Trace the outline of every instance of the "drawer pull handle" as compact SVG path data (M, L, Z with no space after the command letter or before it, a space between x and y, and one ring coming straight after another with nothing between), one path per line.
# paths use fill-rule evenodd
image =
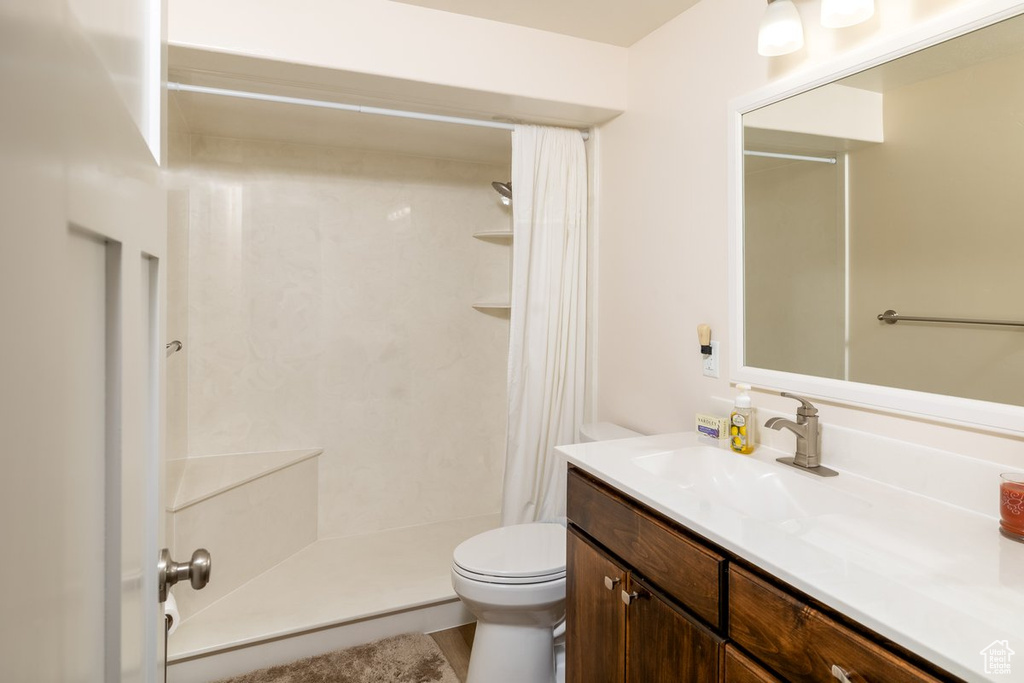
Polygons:
M604 584L607 590L613 590L615 586L619 583L621 579L617 577L614 578L606 576L604 578Z
M644 597L644 594L634 590L631 594L626 591L624 589L621 593L621 598L623 602L627 605L631 604L631 602L637 599Z
M851 683L850 676L848 672L837 665L833 665L831 669L831 673L834 678L842 683Z

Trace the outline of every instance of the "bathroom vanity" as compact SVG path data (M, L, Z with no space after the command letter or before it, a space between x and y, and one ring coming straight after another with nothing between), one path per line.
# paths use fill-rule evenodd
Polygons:
M1024 598L1018 585L1007 586L998 578L1000 552L1024 559L1024 549L1001 537L987 518L927 499L907 501L900 509L899 492L848 472L825 483L771 461L774 451L749 458L703 444L691 433L563 447L568 456L567 635L567 680L573 683L683 681L908 681L987 680L980 652L989 641L1020 635L1011 612ZM995 566L982 566L995 556ZM945 526L947 547L941 546Z
M790 680L827 681L842 680L832 667L845 671L850 680L885 681L933 681L952 678L892 647L884 639L828 609L734 555L727 553L573 467L569 472L568 487L567 627L568 680L580 683L599 681L767 681Z

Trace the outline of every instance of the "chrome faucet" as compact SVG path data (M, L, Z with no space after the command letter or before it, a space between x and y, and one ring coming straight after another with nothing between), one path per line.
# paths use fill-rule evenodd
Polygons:
M791 420L777 417L767 420L764 426L769 429L778 430L785 428L793 432L797 436L795 457L778 458L777 461L822 476L836 476L838 472L820 465L820 433L818 411L816 407L805 398L786 392L782 392L782 396L795 399L801 403L796 412L797 418L795 422Z

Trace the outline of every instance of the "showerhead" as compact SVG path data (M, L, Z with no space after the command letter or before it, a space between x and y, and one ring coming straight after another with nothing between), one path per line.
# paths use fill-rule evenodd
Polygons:
M494 181L491 186L503 197L510 200L512 197L512 192L511 181L505 183Z

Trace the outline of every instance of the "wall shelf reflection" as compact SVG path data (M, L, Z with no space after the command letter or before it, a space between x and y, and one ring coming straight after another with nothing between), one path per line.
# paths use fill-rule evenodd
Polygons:
M473 234L473 237L479 239L487 241L512 241L514 233L511 231L482 231Z

